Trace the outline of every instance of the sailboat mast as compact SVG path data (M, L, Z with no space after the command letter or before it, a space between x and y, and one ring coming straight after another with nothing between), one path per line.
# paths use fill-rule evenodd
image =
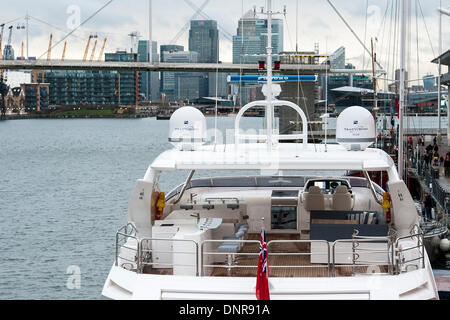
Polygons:
M406 11L407 7L406 0L401 0L401 39L400 62L400 88L399 95L400 93L399 102L399 125L398 136L399 134L398 143L398 169L400 177L403 178L404 176L404 142L403 144L404 136L404 121L405 93L405 88L406 72L405 68L406 50Z
M438 78L437 82L438 88L438 104L437 102L438 108L438 132L437 134L439 143L441 140L441 99L442 95L441 90L441 84L442 66L441 62L442 48L442 14L440 10L439 12L439 39L438 50L439 50L438 54L439 58L438 65ZM439 9L443 8L442 7L442 1L440 1L440 5Z
M268 36L267 43L267 83L268 91L267 98L268 104L266 118L267 116L267 122L268 148L271 149L273 141L272 142L273 129L273 125L274 113L272 101L273 100L272 81L273 72L272 65L272 0L267 0L267 38Z

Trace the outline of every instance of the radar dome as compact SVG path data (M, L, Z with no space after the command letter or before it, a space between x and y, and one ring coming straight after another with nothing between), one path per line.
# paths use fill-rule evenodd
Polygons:
M193 107L182 107L174 112L170 119L169 128L169 140L173 145L181 150L190 151L203 144L207 141L207 131L206 120L202 112Z
M343 146L349 151L363 151L376 141L376 137L375 120L371 113L365 108L357 106L353 106L346 109L341 113L337 120L336 135L337 142Z

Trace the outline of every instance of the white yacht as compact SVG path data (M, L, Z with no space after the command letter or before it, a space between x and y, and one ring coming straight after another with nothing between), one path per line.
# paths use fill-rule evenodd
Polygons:
M271 31L268 27L268 75L263 91L267 99L250 103L241 109L235 120L234 144L206 144L206 121L200 111L191 107L182 107L174 113L170 121L169 139L175 147L159 155L149 167L143 179L138 180L130 200L128 211L128 224L117 230L115 260L103 288L102 297L109 299L132 299L249 300L256 299L256 279L261 228L263 222L267 240L270 299L439 299L432 270L424 244L424 238L415 204L391 157L382 150L369 148L375 141L375 121L368 111L360 107L353 107L343 111L338 120L337 145L309 144L307 118L300 107L290 102L276 99L280 92L278 85L272 83ZM304 130L299 134L281 135L274 129L274 111L275 107L295 109L302 121ZM244 134L240 128L244 113L252 107L264 107L266 111L266 131L258 135ZM190 172L184 183L167 194L160 188L160 179L166 171ZM232 177L194 178L195 172L203 171L230 170L243 173ZM385 172L389 178L386 191L370 180L370 172ZM271 175L247 176L248 170L258 170ZM350 171L363 172L364 178L345 176ZM268 18L271 26L270 8Z
M102 297L116 299L255 299L256 272L259 252L259 239L263 217L268 242L270 295L272 299L438 299L433 273L424 246L423 234L418 225L419 217L413 200L404 182L400 179L393 161L384 151L369 148L361 151L349 151L341 145L312 145L305 142L276 144L254 143L242 145L204 145L186 144L163 153L150 166L143 179L138 181L131 197L128 213L128 225L118 230L116 237L116 258L103 288ZM192 179L196 170L266 170L275 168L281 173L275 176L247 176ZM326 172L358 170L363 172L386 171L389 177L389 194L367 178L332 176ZM159 186L159 179L163 171L192 170L186 182L165 196ZM323 176L290 176L288 171L323 171ZM272 141L289 137L273 135ZM278 105L290 102L272 101ZM299 112L305 124L304 113Z

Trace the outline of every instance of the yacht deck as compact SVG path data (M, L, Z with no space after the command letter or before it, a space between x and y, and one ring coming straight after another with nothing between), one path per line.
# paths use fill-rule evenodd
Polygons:
M293 241L300 240L300 234L266 234L267 243L274 240L289 241L281 243L273 243L270 248L269 259L269 277L281 277L285 278L296 277L304 278L309 277L330 277L332 267L326 264L312 264L310 260L310 243L304 243L288 242ZM214 267L205 267L210 269L210 276L217 277L256 277L258 261L259 244L255 242L251 242L245 244L229 268L226 262L216 263ZM349 265L343 266L336 265L334 268L335 277L350 277L356 274L367 274L369 266L353 266ZM173 268L151 268L147 265L144 269L144 273L150 274L167 275L173 275ZM259 241L260 234L249 234L248 241ZM378 273L388 273L388 266L378 266ZM305 254L303 255L291 255L293 254Z

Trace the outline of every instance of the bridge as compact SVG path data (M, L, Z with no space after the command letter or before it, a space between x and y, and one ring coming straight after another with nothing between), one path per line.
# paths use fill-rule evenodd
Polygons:
M258 64L208 63L158 63L140 62L116 62L69 60L62 61L52 60L0 60L0 69L11 70L75 70L118 71L155 72L202 72L243 73L261 73ZM299 64L282 64L278 73L295 75L296 74L318 74L327 73L334 74L338 73L367 74L371 74L372 70L338 69L331 69L329 65Z

